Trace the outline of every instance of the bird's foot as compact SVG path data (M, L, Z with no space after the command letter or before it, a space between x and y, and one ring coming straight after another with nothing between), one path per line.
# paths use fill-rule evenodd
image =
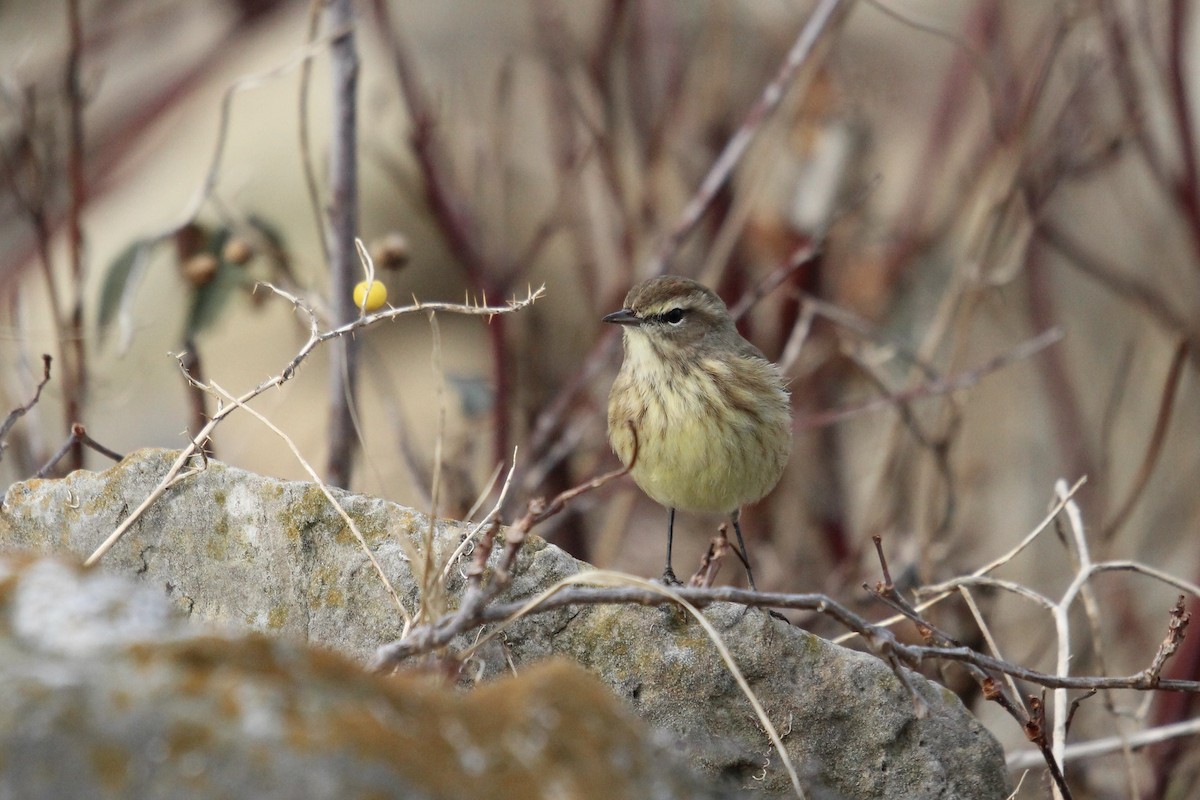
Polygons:
M667 586L682 586L683 584L676 576L672 568L668 565L664 570L660 579L661 583Z

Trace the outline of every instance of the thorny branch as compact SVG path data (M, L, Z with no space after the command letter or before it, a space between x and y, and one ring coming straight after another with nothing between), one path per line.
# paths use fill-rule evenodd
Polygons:
M237 398L235 402L218 409L208 423L189 442L153 491L137 508L133 510L84 563L89 566L97 562L151 506L169 489L184 479L205 469L207 465L204 446L215 428L231 413L242 405L272 388L280 386L294 376L299 367L315 348L325 341L349 334L385 319L392 319L415 312L432 310L491 317L518 311L532 304L543 296L545 287L529 291L524 299L514 299L502 306L470 305L439 302L422 302L415 300L411 306L391 307L324 332L320 332L316 312L305 305L296 297L269 284L260 284L288 300L308 317L310 334L308 340L283 370ZM200 458L199 466L183 469L194 457Z

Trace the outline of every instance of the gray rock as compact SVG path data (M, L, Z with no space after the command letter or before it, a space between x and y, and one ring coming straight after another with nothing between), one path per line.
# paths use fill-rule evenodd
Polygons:
M400 615L358 542L315 485L266 478L213 462L153 505L102 562L108 570L133 575L164 590L182 610L206 621L255 629L324 645L363 661L401 632ZM933 709L927 719L917 719L911 700L887 666L874 657L842 648L753 611L720 603L705 609L785 741L792 759L814 796L856 798L998 798L1008 793L1008 779L1000 746L949 691L915 675L911 678ZM487 677L556 654L566 655L595 673L642 716L671 733L696 766L725 785L787 795L790 783L751 709L700 627L679 609L591 605L527 617L513 624L469 665L470 674ZM173 451L137 452L106 473L77 472L60 481L31 481L10 487L0 519L0 540L4 547L87 556L125 515L148 495L175 457ZM418 588L405 557L430 528L425 515L379 500L337 492L407 609L417 609ZM588 566L532 536L520 557L508 597L527 597ZM455 522L437 521L432 546L440 561L457 546L464 532ZM464 581L455 568L441 603L454 608Z
M0 799L57 800L64 798L166 798L274 800L371 797L416 800L551 798L717 798L725 795L703 784L593 677L564 659L544 663L463 694L430 675L373 676L342 656L260 635L218 636L178 618L158 591L120 576L85 570L56 560L0 557Z

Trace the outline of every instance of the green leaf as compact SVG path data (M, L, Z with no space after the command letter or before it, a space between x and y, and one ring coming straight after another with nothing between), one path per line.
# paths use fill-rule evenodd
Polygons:
M108 267L100 295L98 314L98 340L102 342L119 311L130 302L143 274L157 240L147 239L139 239L130 244L112 261Z

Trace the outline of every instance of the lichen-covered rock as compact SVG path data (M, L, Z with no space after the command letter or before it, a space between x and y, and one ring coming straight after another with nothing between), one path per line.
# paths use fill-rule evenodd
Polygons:
M325 645L363 661L401 632L400 614L364 552L317 486L271 479L214 463L166 493L101 562L108 570L133 575L164 590L182 610L206 621L251 628ZM1007 794L1007 776L1000 746L948 691L915 675L913 681L931 706L929 718L917 719L911 700L885 664L871 656L841 648L754 611L719 603L705 610L779 730L805 783L819 796L850 798L997 798ZM595 605L530 616L513 624L472 662L473 675L492 676L560 653L589 668L648 720L675 734L679 746L710 777L732 787L750 787L774 795L788 794L790 783L750 707L699 626L679 609ZM148 496L177 454L147 449L103 473L77 472L59 481L31 481L10 487L0 519L0 546L87 556L128 512ZM418 543L430 529L428 517L380 500L336 492L407 609L417 608L418 590L401 543ZM588 566L532 536L521 554L508 597L527 597ZM464 530L440 519L432 528L434 551L446 555L459 545ZM461 564L450 570L445 602L453 606L462 590Z
M159 593L114 575L82 570L58 560L0 557L0 796L34 800L70 798L315 799L375 798L516 800L520 798L718 798L719 793L700 784L596 679L566 660L554 660L463 694L427 676L376 677L339 655L258 635L221 637L179 620Z

